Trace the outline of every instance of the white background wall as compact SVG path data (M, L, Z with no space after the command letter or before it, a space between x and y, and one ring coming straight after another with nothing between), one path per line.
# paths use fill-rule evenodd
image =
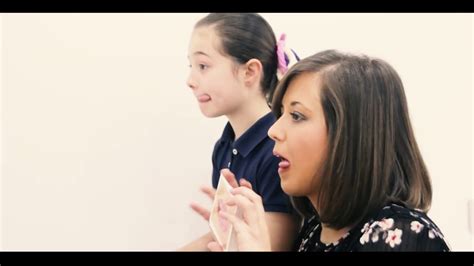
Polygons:
M2 69L3 63L0 63L0 194L2 190L3 191L2 187L3 165L3 157L2 159L3 151L3 138L2 134L3 130L2 124L3 116L3 101L2 96L3 92L2 87L3 89L3 81L2 76L3 78L3 73ZM2 222L2 210L3 202L1 194L0 195L0 250L4 249L3 248L3 238L2 227L3 229ZM0 14L0 51L2 51L2 45L3 27L2 22L3 24L3 19ZM3 53L0 53L0 62L3 62Z
M471 248L474 249L474 182L472 179L471 181L472 185L471 196L471 206L469 214L470 226L471 240L472 241ZM474 72L474 52L471 47L471 87L472 85L474 88L474 75L472 72ZM474 45L474 15L471 15L471 45ZM472 115L471 118L471 130L473 130L474 122L474 107L473 109L472 103L474 103L474 93L471 92L472 99L471 104ZM472 155L472 151L474 151L474 141L471 141L472 148L471 151L471 157L472 161L471 168L472 166L471 173L472 174L474 174L474 155Z
M1 129L1 248L8 250L172 250L207 231L207 224L187 206L191 200L209 203L198 189L200 184L210 184L212 148L226 122L225 118L207 119L201 114L192 94L185 84L188 71L187 46L194 23L206 14L5 14L1 15ZM468 228L468 200L473 198L472 113L473 22L471 14L263 14L277 33L286 32L289 44L303 57L330 48L362 53L383 58L394 66L404 82L416 136L433 180L434 198L430 216L436 221L455 250L473 250L474 242Z

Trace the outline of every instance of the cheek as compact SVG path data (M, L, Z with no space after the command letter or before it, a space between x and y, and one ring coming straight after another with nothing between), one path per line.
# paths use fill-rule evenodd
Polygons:
M219 73L214 73L213 75L208 77L207 82L209 89L213 91L215 93L219 95L230 95L238 93L240 91L234 78L230 76L222 75L217 74Z
M293 151L296 153L297 160L300 164L301 168L300 166L302 176L306 176L312 178L319 169L323 163L324 157L326 150L326 137L319 135L315 135L313 130L313 136L307 134L296 139L295 140L299 142L294 146L299 148Z
M238 106L243 104L242 102L244 99L244 89L237 84L232 80L228 80L228 82L221 82L219 87L217 88L219 91L218 93L223 97L227 99L226 102L230 105L235 106L233 107Z

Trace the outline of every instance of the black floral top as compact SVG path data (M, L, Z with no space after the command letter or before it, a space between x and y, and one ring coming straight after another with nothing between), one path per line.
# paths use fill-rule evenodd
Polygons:
M295 246L296 250L300 252L311 251L321 252L336 251L348 252L357 251L449 251L450 249L444 239L443 235L439 229L431 219L423 212L416 210L412 210L397 204L392 203L382 208L377 215L360 223L334 243L326 244L320 241L321 226L315 215L304 222Z

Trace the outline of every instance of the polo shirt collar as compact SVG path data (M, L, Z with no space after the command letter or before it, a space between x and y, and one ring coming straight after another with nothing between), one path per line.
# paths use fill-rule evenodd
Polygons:
M252 125L238 140L233 143L233 148L237 149L238 153L245 157L263 140L268 136L268 130L273 124L276 120L272 112L271 111ZM221 137L221 141L227 141L231 142L234 140L235 134L233 129L229 121L225 127L223 133Z

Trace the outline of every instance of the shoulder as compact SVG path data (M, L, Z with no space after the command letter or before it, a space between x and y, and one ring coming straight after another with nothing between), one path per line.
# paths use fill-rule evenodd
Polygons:
M409 209L403 206L395 204L390 204L383 208L376 217L365 222L360 230L359 244L361 249L369 251L375 250L388 251L449 251L449 247L445 241L444 236L434 222L424 213L418 210Z

